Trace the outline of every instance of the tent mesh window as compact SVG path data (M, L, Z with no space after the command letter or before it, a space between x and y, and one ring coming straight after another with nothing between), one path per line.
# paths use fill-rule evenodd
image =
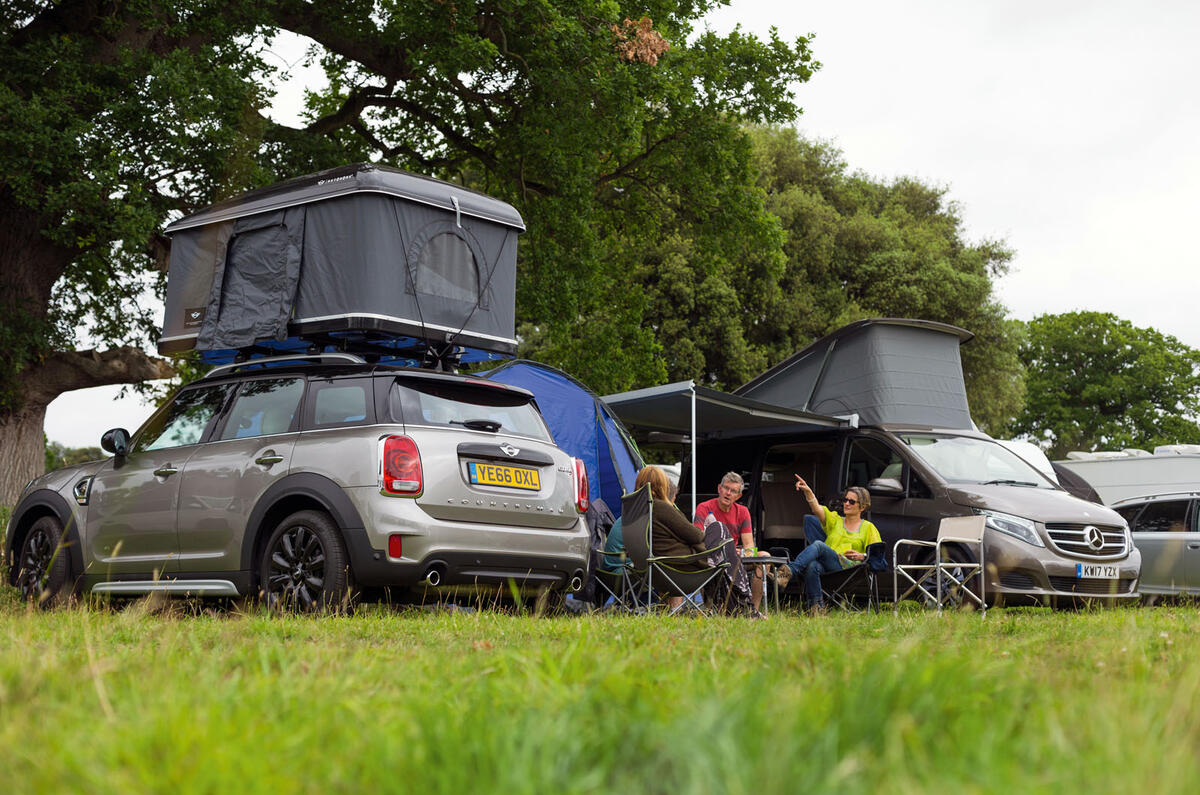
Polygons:
M421 248L415 262L414 275L414 285L417 292L474 304L480 297L479 268L472 248L464 238L448 231L432 235Z

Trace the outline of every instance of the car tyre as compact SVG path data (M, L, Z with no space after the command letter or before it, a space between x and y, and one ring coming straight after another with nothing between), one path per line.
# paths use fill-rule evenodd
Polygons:
M973 573L964 573L962 569L954 568L943 574L943 587L947 592L944 608L951 609L959 609L966 607L973 609L978 609L978 603L964 594L963 590L970 590L975 596L979 596L979 577ZM956 563L972 564L976 562L971 555L958 546L948 546L944 548L944 560ZM969 579L971 585L963 586L964 579ZM936 581L932 586L936 589Z
M337 525L326 513L314 510L304 510L292 514L279 523L265 545L260 565L260 588L265 602L271 609L307 611L348 608L351 602L352 582L346 549Z
M35 602L39 607L49 608L58 604L66 598L70 576L69 557L63 541L63 528L58 519L51 516L45 516L34 522L23 539L16 557L14 582L23 600Z

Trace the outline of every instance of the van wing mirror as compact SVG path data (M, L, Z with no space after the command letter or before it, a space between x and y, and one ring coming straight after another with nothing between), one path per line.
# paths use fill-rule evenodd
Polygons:
M877 478L870 481L867 485L868 491L873 495L895 497L900 497L904 495L904 489L900 481L894 478Z
M129 449L130 437L128 431L123 428L115 428L104 433L101 439L101 449L118 457L123 457L128 455Z

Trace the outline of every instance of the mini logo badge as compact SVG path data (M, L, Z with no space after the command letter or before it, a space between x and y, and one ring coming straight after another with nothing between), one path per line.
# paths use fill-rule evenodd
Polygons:
M1088 545L1094 550L1099 551L1104 547L1104 540L1102 532L1095 526L1089 525L1084 528L1084 537Z
M520 451L520 449L513 446L511 444L505 443L500 446L500 449L506 454L511 457L516 456Z
M184 310L184 327L192 327L199 326L203 323L206 313L206 307L198 307L196 308L188 308Z

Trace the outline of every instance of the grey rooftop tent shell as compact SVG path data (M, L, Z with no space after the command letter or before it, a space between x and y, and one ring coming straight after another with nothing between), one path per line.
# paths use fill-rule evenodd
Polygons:
M159 353L245 351L296 338L330 340L349 333L367 339L463 346L495 354L512 355L516 349L514 329L517 237L525 228L521 217L511 205L451 184L364 162L294 179L216 204L166 227L172 243L163 332L158 345Z
M828 415L858 415L861 425L897 424L973 430L958 347L974 337L969 331L947 324L910 319L880 318L855 322L833 332L734 391L734 394L782 407Z

